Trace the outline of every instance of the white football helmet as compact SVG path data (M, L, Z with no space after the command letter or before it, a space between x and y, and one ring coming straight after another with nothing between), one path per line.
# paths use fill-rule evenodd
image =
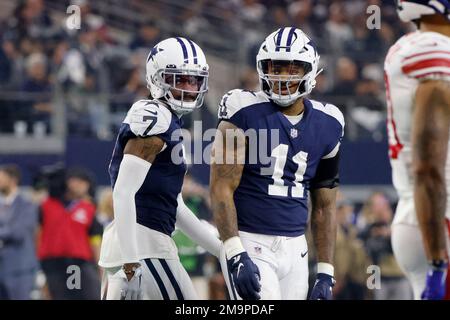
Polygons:
M409 22L417 20L421 18L422 16L426 15L443 14L450 22L450 1L446 0L397 0L397 10L400 18L405 22Z
M191 40L179 37L164 40L155 45L148 56L146 66L146 76L147 86L151 94L154 99L165 99L175 113L182 115L191 112L195 109L201 107L203 103L205 94L208 90L208 85L209 67L202 49L195 43ZM197 85L196 90L187 90L177 87L181 81L188 81L190 85ZM172 91L178 91L177 97L174 97Z
M293 27L287 27L279 29L268 36L261 45L256 58L257 68L261 89L269 98L282 107L286 107L294 103L297 99L310 93L316 84L315 78L322 71L318 71L318 66L320 57L314 45L308 36L300 29ZM288 75L276 75L276 64L284 64L284 68L288 67L290 71ZM293 82L300 82L293 90L291 87ZM274 86L278 85L277 93L274 92ZM299 74L300 71L304 71L304 75ZM287 94L282 94L284 90Z

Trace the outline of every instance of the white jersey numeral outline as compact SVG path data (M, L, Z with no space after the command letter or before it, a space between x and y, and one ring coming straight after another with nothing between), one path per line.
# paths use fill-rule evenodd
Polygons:
M282 178L284 174L284 169L287 159L288 149L288 145L281 144L274 148L271 153L271 157L274 157L276 159L272 176L274 182L268 186L268 195L288 197L289 186L285 186ZM307 163L308 153L301 151L292 157L292 159L298 166L297 170L295 174L295 180L294 182L295 186L291 187L291 196L296 198L300 198L304 197L304 188L303 184L302 184L307 167Z

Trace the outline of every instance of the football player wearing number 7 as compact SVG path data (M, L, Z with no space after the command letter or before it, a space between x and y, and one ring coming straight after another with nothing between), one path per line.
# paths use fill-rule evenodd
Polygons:
M119 131L109 168L113 192L114 220L104 231L99 264L105 269L102 285L102 299L123 299L180 300L197 298L193 285L187 273L179 261L177 248L171 237L176 222L179 228L196 242L218 258L222 244L208 228L200 222L184 203L181 192L186 166L184 159L181 133L181 116L202 106L204 97L208 89L208 65L202 49L191 40L178 37L167 39L157 44L151 51L147 59L147 82L151 95L151 99L137 101L130 109Z
M314 89L318 72L319 56L313 42L301 30L294 27L281 28L269 35L261 45L256 59L261 88L257 93L244 90L232 90L224 96L219 106L219 125L212 151L210 186L214 216L225 250L222 265L225 277L231 277L230 298L255 299L306 299L308 290L308 248L305 237L308 218L308 191L311 195L311 224L314 244L318 259L317 277L310 299L331 299L334 282L334 272L333 261L336 229L335 216L336 192L339 180L338 175L339 150L344 128L343 115L336 106L304 98ZM252 162L249 145L268 144L267 156L272 162L264 164L261 157ZM251 136L244 133L249 130L256 130L256 141L251 141ZM264 135L257 132L267 132L268 142L262 141Z

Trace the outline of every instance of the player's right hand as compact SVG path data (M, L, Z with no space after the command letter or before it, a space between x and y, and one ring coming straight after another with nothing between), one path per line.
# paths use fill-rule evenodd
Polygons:
M422 300L441 300L444 298L446 289L446 278L447 264L445 264L441 267L432 266L427 273L426 284L425 288L421 296Z
M129 280L123 269L121 269L116 273L112 277L120 281L120 300L142 300L142 292L141 288L142 276L142 268L138 267L134 272L133 276Z
M241 253L234 256L227 261L229 271L231 272L233 280L236 290L240 297L244 300L258 300L261 298L259 293L261 289L260 281L260 273L258 267L253 262L245 251Z

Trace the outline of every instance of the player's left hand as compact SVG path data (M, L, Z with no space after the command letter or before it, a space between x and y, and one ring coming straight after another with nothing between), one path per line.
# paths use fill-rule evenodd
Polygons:
M258 268L256 264L252 261L248 255L248 253L244 251L228 260L228 268L232 274L234 283L236 290L240 297L244 300L257 300L261 299L260 293L261 289L260 280L260 273Z
M142 270L140 266L135 271L133 276L129 280L123 269L121 269L116 273L112 276L112 280L118 283L120 290L120 300L142 300L142 292L141 288L142 276Z
M427 274L426 285L421 297L422 300L441 300L444 298L446 289L446 277L447 263L445 265L439 268L435 267L431 267Z
M332 298L332 287L334 286L335 282L334 278L330 275L323 273L318 273L317 276L315 284L313 288L310 296L310 300L331 300Z

